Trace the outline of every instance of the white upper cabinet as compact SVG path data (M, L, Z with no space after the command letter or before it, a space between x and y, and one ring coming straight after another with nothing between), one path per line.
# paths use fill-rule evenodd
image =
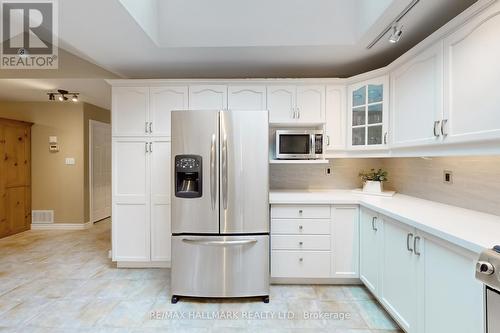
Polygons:
M486 140L500 138L500 95L497 91L500 84L500 45L499 41L500 31L500 3L497 3L476 16L465 25L444 40L445 72L445 87L446 99L443 132L445 136L445 142L454 142Z
M297 86L293 85L267 86L267 108L270 113L270 123L283 124L320 124L325 122L325 86L321 85L301 85Z
M297 86L296 95L297 121L301 123L325 123L325 86L321 85L305 85L303 86Z
M148 133L149 109L149 88L145 87L113 87L112 92L112 132L113 136L143 136Z
M152 87L150 90L150 100L151 106L150 110L151 134L155 136L163 136L170 137L171 133L171 110L184 110L188 108L188 86L166 86L164 87Z
M346 129L347 123L346 118L347 114L346 103L346 87L344 86L331 85L326 87L326 120L325 133L326 137L325 144L326 150L344 150L346 147Z
M269 111L269 119L270 123L287 123L295 121L296 113L296 90L295 86L267 86L267 108Z
M423 145L441 142L440 122L442 118L443 106L443 54L442 41L438 43L410 60L391 73L391 147L405 147Z
M227 109L227 85L189 85L189 110L223 110Z
M253 86L245 86L236 85L228 87L228 110L267 110L266 91L266 87L257 85Z
M388 76L378 78L358 83L349 87L348 94L349 103L348 110L348 126L349 130L348 135L348 146L352 149L383 149L387 147L388 133Z

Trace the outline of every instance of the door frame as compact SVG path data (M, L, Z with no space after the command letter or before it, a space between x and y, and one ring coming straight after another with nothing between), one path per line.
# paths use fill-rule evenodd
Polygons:
M89 191L89 224L92 225L99 221L94 221L93 206L93 191L92 187L93 173L93 149L92 151L94 126L105 126L109 127L111 133L111 124L95 120L89 119L88 144L88 153L89 159L88 163L89 177L88 183ZM109 139L111 140L111 135ZM112 158L112 156L109 157ZM111 194L112 196L112 191Z

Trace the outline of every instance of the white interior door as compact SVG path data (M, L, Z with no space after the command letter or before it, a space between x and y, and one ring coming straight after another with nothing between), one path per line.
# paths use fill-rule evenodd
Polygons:
M91 120L89 124L89 151L90 155L89 162L89 178L90 182L89 186L90 194L90 218L91 222L95 222L111 216L111 128L109 124Z

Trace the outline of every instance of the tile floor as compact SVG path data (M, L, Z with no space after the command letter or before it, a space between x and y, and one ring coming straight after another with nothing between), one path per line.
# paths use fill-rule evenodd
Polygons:
M110 245L110 221L104 221L87 230L77 231L30 231L0 240L0 332L49 332L53 333L66 332L211 332L297 332L378 333L401 332L397 326L364 288L359 286L272 286L270 305L258 301L236 300L223 302L205 301L181 301L175 305L170 304L169 269L117 269L107 256ZM330 314L331 318L309 319L304 317L304 312L312 314L324 313ZM226 318L217 320L213 319L217 315ZM188 319L179 319L185 315Z

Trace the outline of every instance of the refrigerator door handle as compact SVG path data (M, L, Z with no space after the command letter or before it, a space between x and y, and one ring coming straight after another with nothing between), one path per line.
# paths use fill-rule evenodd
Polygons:
M257 243L256 239L231 240L226 241L218 240L197 239L193 239L184 238L182 241L189 244L199 245L214 246L226 246L243 245L247 245Z
M227 137L226 133L224 133L222 147L222 192L223 208L227 210L228 204L228 160Z
M212 210L215 210L216 206L216 198L217 194L216 193L216 135L212 134L211 142L210 157L210 188L211 202L211 206Z

